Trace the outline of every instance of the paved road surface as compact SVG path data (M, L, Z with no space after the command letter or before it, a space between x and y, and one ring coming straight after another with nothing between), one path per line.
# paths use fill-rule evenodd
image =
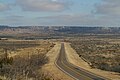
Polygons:
M74 65L68 62L66 56L65 52L64 43L62 43L61 46L60 54L59 55L57 61L56 59L56 64L58 68L62 70L62 71L76 80L106 80L102 78L104 77L99 76L88 71Z

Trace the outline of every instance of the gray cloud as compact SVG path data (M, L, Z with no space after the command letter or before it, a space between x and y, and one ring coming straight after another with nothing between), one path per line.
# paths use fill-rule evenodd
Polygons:
M24 16L14 15L10 15L12 16L7 16L4 18L14 22L19 21L19 22L24 20L25 17Z
M9 25L14 25L12 26L17 25L17 26L20 25L39 25L43 22L41 20L41 22L33 18L29 18L24 16L16 15L9 15L11 16L0 17L0 21L2 24Z
M113 18L113 16L109 17L110 16L98 16L100 17L93 15L95 14L77 14L79 15L73 14L75 15L64 15L52 16L42 17L36 18L40 21L44 20L42 21L49 21L45 23L47 24L48 22L48 24L55 25L78 25L93 26L108 26L106 27L115 26L120 26L119 22L120 20L120 18Z
M103 3L101 4L96 5L96 13L103 14L103 15L107 15L120 16L120 0L103 0Z
M24 16L12 15L10 16L2 17L0 18L0 22L4 24L20 24L26 21L23 20L25 20Z
M21 25L25 25L23 24L28 25L79 25L96 26L120 26L120 22L119 24L120 18L120 0L103 0L103 3L99 4L98 4L94 7L96 8L95 13L87 14L81 14L77 13L73 14L66 13L62 15L52 16L40 17L34 18L30 17L32 18L21 16L14 16L16 15L11 16L7 16L7 17L2 19L1 17L0 22L3 23L14 24ZM17 0L16 5L18 5L25 11L34 11L32 12L39 11L54 11L52 12L57 11L63 11L69 8L71 6L69 6L70 4L63 1L65 0L60 1L44 0Z
M0 3L0 11L5 11L10 9L10 6L8 4Z
M61 1L47 0L17 0L16 3L18 5L25 11L62 11L68 8L69 6L69 4L63 1L59 2Z
M68 15L64 15L50 16L43 17L29 18L22 16L18 16L14 15L12 16L8 16L5 18L0 18L0 22L3 23L11 25L13 24L16 25L72 25L76 26L77 25L92 26L108 26L106 27L114 26L112 27L116 26L120 26L120 22L119 24L120 19L119 17L117 18L112 17L114 16L108 17L110 16L104 16L96 17L95 15L91 14L76 14L78 15L74 14L70 15L72 14Z

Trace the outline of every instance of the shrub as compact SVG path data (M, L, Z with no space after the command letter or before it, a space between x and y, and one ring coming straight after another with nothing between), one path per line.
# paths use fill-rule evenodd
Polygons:
M14 60L13 61L12 65L8 64L6 64L2 65L2 68L0 70L0 75L5 76L9 79L18 79L16 80L20 79L23 80L27 78L27 79L31 78L37 80L35 79L42 80L43 77L43 80L48 80L49 78L44 77L46 76L42 77L44 76L40 75L44 73L39 73L38 70L40 70L42 66L48 62L48 57L46 57L46 54L34 54L27 57L17 56L16 55L13 59L11 57L7 62L12 63L11 62L12 60ZM2 62L3 61L4 61L6 62L3 58Z

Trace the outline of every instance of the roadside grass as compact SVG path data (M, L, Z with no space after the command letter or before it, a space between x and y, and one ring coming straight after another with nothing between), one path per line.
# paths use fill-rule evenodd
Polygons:
M76 51L79 55L79 57L81 57L85 59L89 64L90 62L90 66L93 68L95 68L108 71L119 72L120 74L120 53L119 55L120 51L120 44L116 43L118 44L114 43L116 44L109 42L109 40L105 39L107 40L103 39L104 40L100 39L95 39L95 38L93 39L74 39L70 41L71 43L71 45Z
M42 43L38 42L30 42L24 41L26 42L19 41L21 42L16 41L18 42L5 42L7 43L3 42L4 43L0 42L1 43L3 44L1 45L0 46L2 48L6 48L1 52L5 54L1 55L0 60L1 63L0 64L2 65L0 69L0 76L2 76L1 80L51 80L55 79L51 76L51 73L46 72L42 71L42 66L49 62L49 58L46 55L49 50L53 47L54 47L54 44L49 42L43 42L45 43L41 42ZM4 55L6 54L4 53L9 54L8 52L10 52L12 48L16 48L12 51L20 49L22 49L24 53L23 53L22 52L20 56L19 54L18 54L14 56L10 57L8 55ZM27 49L25 48L30 48L30 47L34 50L36 51L29 52L31 51L26 51ZM34 47L36 48L38 45L38 49L33 49L35 48ZM3 51L5 50L7 49L7 51ZM22 45L25 44L27 45ZM40 49L42 48L43 50ZM23 54L24 54L26 55L22 55ZM6 45L3 45L4 44Z

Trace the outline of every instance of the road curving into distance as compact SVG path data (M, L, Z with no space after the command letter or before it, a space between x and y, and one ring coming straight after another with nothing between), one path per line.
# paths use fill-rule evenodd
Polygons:
M109 80L105 78L98 75L92 73L88 71L74 65L68 62L68 61L66 57L64 43L61 43L61 47L59 55L55 63L57 67L65 73L73 78L73 79L78 80Z

